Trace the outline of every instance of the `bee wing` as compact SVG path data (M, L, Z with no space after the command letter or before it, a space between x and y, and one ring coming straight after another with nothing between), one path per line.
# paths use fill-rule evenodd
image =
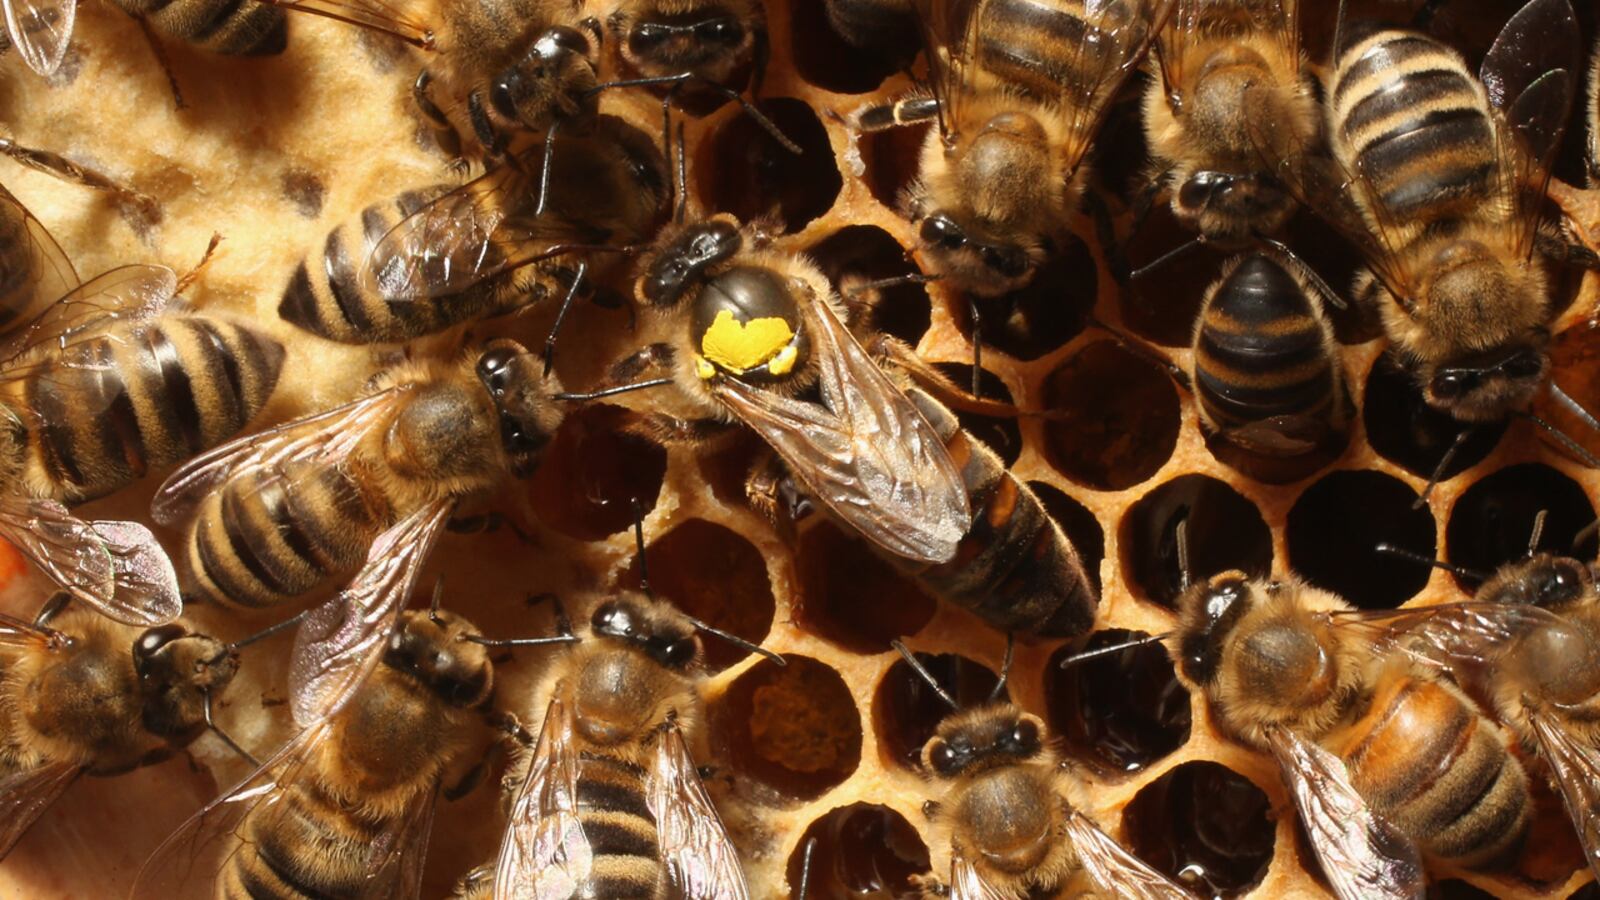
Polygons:
M1009 900L1012 894L1002 892L983 877L974 864L959 847L952 847L949 892L950 900Z
M1569 0L1530 0L1502 29L1480 66L1480 76L1497 116L1496 130L1500 145L1502 188L1511 205L1510 225L1519 229L1517 247L1530 254L1555 156L1564 135L1582 66L1581 32Z
M39 75L51 76L58 68L66 51L73 28L77 4L75 0L4 0L3 7L7 30L26 63Z
M0 311L0 333L8 332L39 315L47 305L75 290L79 285L79 279L69 259L44 226L10 191L0 186L0 204L9 205L24 224L24 238L31 258L28 289L29 304L21 309Z
M399 614L412 592L422 566L447 521L453 502L440 498L409 515L378 536L369 549L365 563L346 589L309 612L298 628L290 662L289 687L295 722L304 727L338 712L381 661L383 649L397 623Z
M1600 750L1578 740L1561 725L1541 710L1525 708L1527 720L1537 741L1540 756L1549 767L1579 838L1589 867L1600 876Z
M153 265L130 265L112 269L76 287L44 307L25 322L7 331L4 341L0 341L0 374L7 380L16 378L23 369L16 364L32 351L54 346L62 354L83 337L112 323L145 321L159 313L177 291L177 276L169 267ZM73 365L94 366L92 362L80 361Z
M4 859L36 820L84 770L81 766L67 763L52 763L0 776L0 861Z
M421 895L427 853L438 796L438 788L436 784L407 809L391 829L376 836L372 843L366 867L368 880L359 893L360 900L418 900Z
M1312 416L1283 415L1250 422L1224 430L1224 436L1231 442L1261 455L1276 456L1296 456L1314 450L1328 434L1329 427L1326 421Z
M671 725L660 732L647 785L648 803L657 823L660 851L674 882L685 900L747 900L749 895L739 857L704 786L679 728Z
M1560 623L1560 616L1543 608L1529 605L1485 602L1462 602L1393 610L1340 610L1327 613L1328 619L1340 627L1365 631L1374 641L1373 651L1380 654L1395 648L1427 666L1450 668L1465 665L1492 664L1520 636L1540 626Z
M181 610L176 576L166 554L149 530L138 523L113 521L89 522L79 519L57 502L0 494L0 537L11 543L52 581L108 617L127 624L149 627L173 621Z
M1326 876L1342 900L1375 900L1381 898L1420 900L1425 896L1425 882L1420 855L1414 844L1367 806L1350 781L1344 762L1328 751L1284 729L1275 728L1268 731L1269 744Z
M1068 176L1075 172L1088 150L1113 99L1127 78L1139 68L1155 38L1173 13L1177 0L1084 0L1081 15L1084 25L1081 34L1066 44L1058 63L1061 71L1072 75L1060 78L1064 93L1058 100L1068 122L1069 142L1064 148Z
M940 437L894 383L877 366L822 301L814 304L813 354L819 368L823 407L752 388L727 377L713 383L712 390L729 409L770 443L812 494L844 521L885 549L913 561L940 563L950 560L972 521L963 479Z
M573 739L573 718L561 697L552 698L531 758L528 773L514 801L496 864L493 900L566 900L575 896L592 871L593 851L577 814L578 751Z
M157 492L152 502L152 516L159 522L172 526L183 521L200 501L242 470L275 470L297 463L322 462L335 463L343 459L356 447L371 428L386 421L409 387L402 384L371 394L325 412L295 420L260 433L240 436L189 461L170 475Z
M930 81L938 106L938 121L941 133L948 141L959 132L966 95L971 91L970 71L971 57L975 53L978 26L986 0L916 0L915 6L930 73Z
M48 648L52 642L54 635L46 629L41 628L26 620L0 613L0 648L15 647Z
M260 0L265 3L285 9L317 15L390 35L418 47L431 49L434 41L432 30L422 23L406 17L395 7L380 0Z
M1068 816L1065 824L1068 838L1076 852L1078 859L1095 883L1106 890L1110 896L1140 900L1192 900L1192 895L1113 840L1091 820L1080 812L1075 811Z

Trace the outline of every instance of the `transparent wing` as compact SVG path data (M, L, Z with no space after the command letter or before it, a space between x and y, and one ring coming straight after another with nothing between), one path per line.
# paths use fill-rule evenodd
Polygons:
M989 883L980 873L973 862L957 847L953 847L951 858L951 874L949 888L950 900L1009 900L1011 894L1002 892L999 888Z
M52 348L63 354L82 338L114 323L146 321L159 313L176 292L177 276L165 266L130 265L112 269L82 284L45 307L25 323L8 330L0 347L0 371L7 380L16 377L19 361L33 351Z
M206 495L218 489L226 480L246 470L280 470L298 463L335 463L347 457L373 427L385 423L410 388L403 383L330 410L290 422L261 433L241 436L192 459L173 473L158 490L152 502L152 516L162 524L175 525L183 521Z
M1067 818L1065 825L1068 838L1075 850L1079 860L1095 883L1106 890L1109 896L1134 900L1192 900L1192 895L1113 840L1092 821L1080 812L1074 811Z
M3 8L8 32L26 63L39 75L50 76L57 70L65 54L73 29L77 4L75 0L3 0Z
M47 650L56 645L57 635L47 629L40 628L28 621L0 613L0 648L28 647Z
M12 544L43 573L63 589L110 618L133 625L149 627L173 621L182 609L175 574L165 553L149 530L135 522L89 522L76 518L59 502L0 495L0 537Z
M1463 602L1393 610L1344 610L1327 613L1328 618L1338 626L1363 631L1374 641L1373 652L1380 655L1396 648L1428 666L1450 668L1465 665L1489 665L1498 660L1517 638L1541 626L1562 624L1560 616L1544 608L1529 605L1485 602Z
M364 682L381 661L384 648L413 589L422 566L447 521L454 502L448 498L436 500L409 515L378 536L370 548L362 568L344 591L309 612L297 631L290 662L289 689L295 722L303 727L332 715L354 694L352 688Z
M573 719L564 701L559 696L551 700L530 761L529 771L513 803L496 866L493 900L566 900L576 896L592 872L593 852L577 814L578 752L573 740Z
M813 352L820 371L822 406L787 398L725 378L712 382L712 390L730 410L771 444L814 496L845 522L888 551L912 560L933 563L950 561L972 521L964 480L937 433L822 303L814 303Z
M112 618L131 624L148 626L168 623L182 612L182 601L177 577L171 560L150 530L142 524L128 521L96 520L89 524L102 539L111 558L114 574L114 591L110 604L101 610Z
M1138 69L1156 36L1172 14L1177 0L1085 0L1082 9L1083 28L1076 38L1066 42L1060 49L1058 81L1061 88L1060 107L1069 125L1067 142L1063 151L1069 175L1076 170L1099 131L1099 125L1124 82Z
M79 765L57 763L0 776L0 861L4 859L36 820L84 770Z
M679 729L671 725L660 732L647 787L649 805L656 819L660 850L675 885L686 900L747 900L749 894L738 855L705 788Z
M11 208L0 213L0 222L6 225L6 239L26 242L30 260L25 285L27 302L17 309L0 307L0 336L33 320L50 304L79 287L78 277L68 258L44 226L10 191L0 186L0 204ZM21 225L21 234L13 234L10 225Z
M1370 809L1351 783L1345 765L1338 757L1284 729L1268 731L1270 747L1325 874L1341 900L1376 900L1382 898L1421 900L1425 895L1425 878L1418 849L1396 829Z
M380 0L260 0L284 9L321 16L387 34L420 48L432 49L435 35L427 25L403 15L397 8Z
M970 72L971 54L975 52L978 26L986 0L916 0L916 9L930 73L930 80L939 108L938 120L941 132L947 140L953 140L960 130L967 95L971 92Z
M1581 843L1588 866L1600 877L1600 752L1594 747L1579 741L1559 723L1540 710L1525 708L1526 718L1535 736L1541 757L1549 767Z

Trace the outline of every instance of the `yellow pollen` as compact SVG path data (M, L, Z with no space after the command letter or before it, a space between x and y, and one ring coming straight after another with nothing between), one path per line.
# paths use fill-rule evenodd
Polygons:
M757 318L747 323L740 323L729 310L721 310L701 339L703 357L717 366L736 374L750 370L783 356L785 350L791 351L783 371L793 366L793 351L788 345L794 336L789 324L780 317ZM773 374L784 374L775 370Z

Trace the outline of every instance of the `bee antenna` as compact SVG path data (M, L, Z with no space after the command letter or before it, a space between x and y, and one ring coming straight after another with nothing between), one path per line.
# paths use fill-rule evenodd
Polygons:
M1566 449L1581 460L1583 464L1591 468L1600 469L1600 460L1569 436L1542 418L1530 412L1523 411L1518 414L1535 424L1553 437Z
M1541 509L1536 513L1527 548L1527 556L1531 558L1536 552L1546 524L1548 509Z
M1181 592L1186 592L1192 584L1192 575L1188 537L1187 513L1178 521L1175 527L1175 536L1180 578L1179 586Z
M1152 261L1132 271L1128 276L1129 281L1136 281L1145 277L1154 271L1206 245L1203 239L1195 237L1167 251Z
M1123 329L1108 323L1089 312L1085 317L1086 324L1108 333L1127 350L1145 359L1166 370L1170 376L1186 391L1192 390L1189 375L1173 361Z
M592 96L606 90L621 88L670 85L669 94L689 81L698 81L710 90L719 94L740 105L744 112L785 149L798 156L803 153L802 148L785 135L770 119L751 104L738 92L726 86L692 72L683 72L674 75L646 77L613 81L599 84L585 92L585 97Z
M817 844L817 838L812 837L807 840L803 850L802 863L798 889L794 896L794 900L805 900L808 893L809 880L813 854Z
M1376 552L1405 559L1427 566L1444 570L1458 576L1480 582L1488 580L1488 574L1475 570L1465 568L1412 551L1387 542L1380 542L1373 547Z
M557 133L564 120L557 116L546 129L542 151L537 201L534 212L534 218L542 217L548 205L549 189L553 165L554 146Z
M587 272L588 260L580 259L571 284L563 299L545 343L544 350L543 376L548 378L552 371L557 339L559 333L570 309L574 303Z
M1600 518L1597 518L1574 535L1571 544L1572 549L1575 551L1577 547L1595 535L1597 531L1600 531Z
M679 609L679 614L698 630L720 638L747 652L759 655L781 667L787 667L787 660L779 654L755 644L737 635L714 626Z
M587 393L567 392L559 392L552 395L553 399L564 401L585 402L630 392L668 385L673 383L673 379L669 377L655 379L607 388Z
M1458 431L1455 437L1432 471L1422 493L1418 497L1411 506L1412 510L1419 510L1427 506L1433 490L1443 478L1444 473L1468 438L1476 431L1476 426L1468 426Z
M1600 431L1600 421L1586 408L1575 400L1568 394L1552 379L1547 382L1549 392L1557 404L1580 419L1593 430Z
M941 686L927 669L901 641L896 639L891 641L891 645L915 672L919 676L926 682L939 698L953 710L959 710L960 706L954 698Z
M213 694L209 689L204 692L204 700L203 711L205 727L218 737L228 748L251 765L252 769L259 769L261 765L257 759L238 743L223 729L216 722L213 715Z
M678 127L676 153L676 167L677 195L674 212L674 223L682 224L686 218L687 196L687 178L684 122L680 121Z
M977 300L975 296L969 298L969 311L973 349L973 365L971 389L972 396L976 399L981 399L982 349L982 329L981 316Z
M443 574L437 577L431 596L428 616L430 621L436 624L441 623L438 613L441 605L444 589L444 583Z
M1067 669L1091 659L1107 655L1118 654L1130 649L1155 643L1160 643L1166 640L1171 636L1171 632L1166 632L1133 639L1104 647L1083 651L1063 658L1057 666L1061 669Z
M992 703L1002 696L1007 684L1013 660L1014 650L1014 634L1008 630L1006 637L1006 646L999 678L988 698L988 702Z
M642 524L642 508L637 497L630 497L630 508L632 513L633 527L639 570L640 590L648 596L653 597L649 584L647 572L646 552Z
M278 633L296 626L308 615L309 610L305 610L293 616L243 638L225 645L223 653L233 652L254 643L267 639Z
M1348 305L1308 263L1283 242L1268 236L1257 235L1258 240L1277 251L1296 265L1328 303L1341 310L1348 310Z
M547 594L529 598L529 603L548 598L554 604L557 635L533 638L492 639L480 634L466 634L459 636L458 640L488 647L544 646L565 643L578 643L582 640L575 635L560 597L554 594Z
M198 263L182 276L178 280L173 292L175 296L182 293L194 283L210 263L217 248L224 238L219 232L213 232L206 249Z

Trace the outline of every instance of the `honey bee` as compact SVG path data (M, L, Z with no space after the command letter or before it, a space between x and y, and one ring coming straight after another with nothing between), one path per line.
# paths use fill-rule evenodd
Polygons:
M189 462L158 490L152 509L157 520L173 525L197 509L186 545L195 580L204 594L240 607L261 608L290 602L328 582L349 578L372 548L396 543L389 535L406 534L395 553L408 560L425 557L457 500L490 490L508 476L529 476L563 415L550 400L556 382L541 377L541 360L512 340L497 339L458 359L405 362L380 376L371 393L340 407L234 441Z
M1544 222L1542 205L1554 153L1560 144L1580 65L1576 21L1568 0L1530 0L1502 29L1475 78L1456 51L1421 33L1382 29L1340 51L1326 89L1332 163L1285 160L1283 169L1323 214L1358 244L1369 264L1355 292L1376 305L1391 343L1413 371L1429 404L1464 423L1494 422L1523 411L1547 378L1550 304L1546 271L1534 256ZM1256 121L1260 141L1272 146L1294 144L1278 121Z
M515 312L563 290L569 304L587 277L590 257L647 240L659 225L667 207L667 178L659 152L644 134L613 117L602 116L588 134L551 136L565 149L552 155L547 194L523 167L508 165L453 190L441 185L368 206L355 222L342 224L329 233L321 249L300 263L285 289L278 313L286 320L319 336L348 343L397 342L436 332L473 319ZM578 255L575 263L560 257Z
M1262 162L1249 122L1270 117L1295 138L1271 149L1284 154L1312 144L1319 134L1320 112L1309 82L1303 78L1297 0L1178 0L1175 13L1158 34L1153 52L1162 78L1151 81L1144 98L1144 127L1157 172L1153 186L1168 185L1173 215L1208 243L1235 250L1256 238L1276 233L1297 208L1292 194Z
M749 897L738 856L699 777L688 745L701 719L703 701L699 691L701 649L695 621L645 593L625 592L606 600L594 609L586 634L546 675L536 695L545 707L536 745L516 762L504 781L511 797L508 825L493 872L493 898L666 897L670 884L682 896L701 899ZM484 892L487 875L481 871L467 886Z
M166 3L155 0L112 0L127 13L169 35L215 53L242 56L275 55L285 50L288 30L281 11L259 4L204 3L194 0ZM73 31L78 0L5 0L3 7L7 35L29 67L42 76L51 76L59 68Z
M758 91L768 53L765 13L761 0L619 0L605 21L624 66L640 77L631 80L644 84L671 85L673 90L692 81L735 99L733 81L744 72L754 94Z
M948 885L926 877L924 897L957 900L1015 900L1035 896L1126 897L1141 900L1182 900L1190 894L1116 843L1082 811L1081 789L1049 745L1043 721L1002 698L1012 657L1009 645L999 681L984 704L963 710L899 641L894 645L911 667L951 709L923 748L920 761L939 792L939 799L924 806L936 831L930 843L951 848Z
M1294 581L1268 581L1233 571L1190 585L1179 599L1179 623L1171 648L1182 679L1204 693L1213 719L1230 737L1273 756L1329 879L1339 897L1421 897L1424 889L1423 859L1457 868L1488 869L1509 862L1526 838L1532 811L1527 774L1509 748L1510 738L1454 687L1400 653L1380 652L1368 620L1328 593Z
M238 669L238 644L227 645L176 622L143 630L116 623L88 608L65 608L71 596L63 592L52 598L39 618L31 623L0 614L0 859L4 858L35 821L81 775L112 776L161 761L182 750L209 728L237 751L238 746L212 722L213 701L227 686Z
M1061 0L1040 4L1009 0L918 0L917 9L926 37L933 92L861 111L856 124L865 132L935 119L939 127L929 133L920 159L920 179L903 198L906 213L919 230L919 248L932 263L930 270L971 295L996 296L1026 285L1067 229L1087 182L1086 153L1113 96L1139 64L1175 0Z

